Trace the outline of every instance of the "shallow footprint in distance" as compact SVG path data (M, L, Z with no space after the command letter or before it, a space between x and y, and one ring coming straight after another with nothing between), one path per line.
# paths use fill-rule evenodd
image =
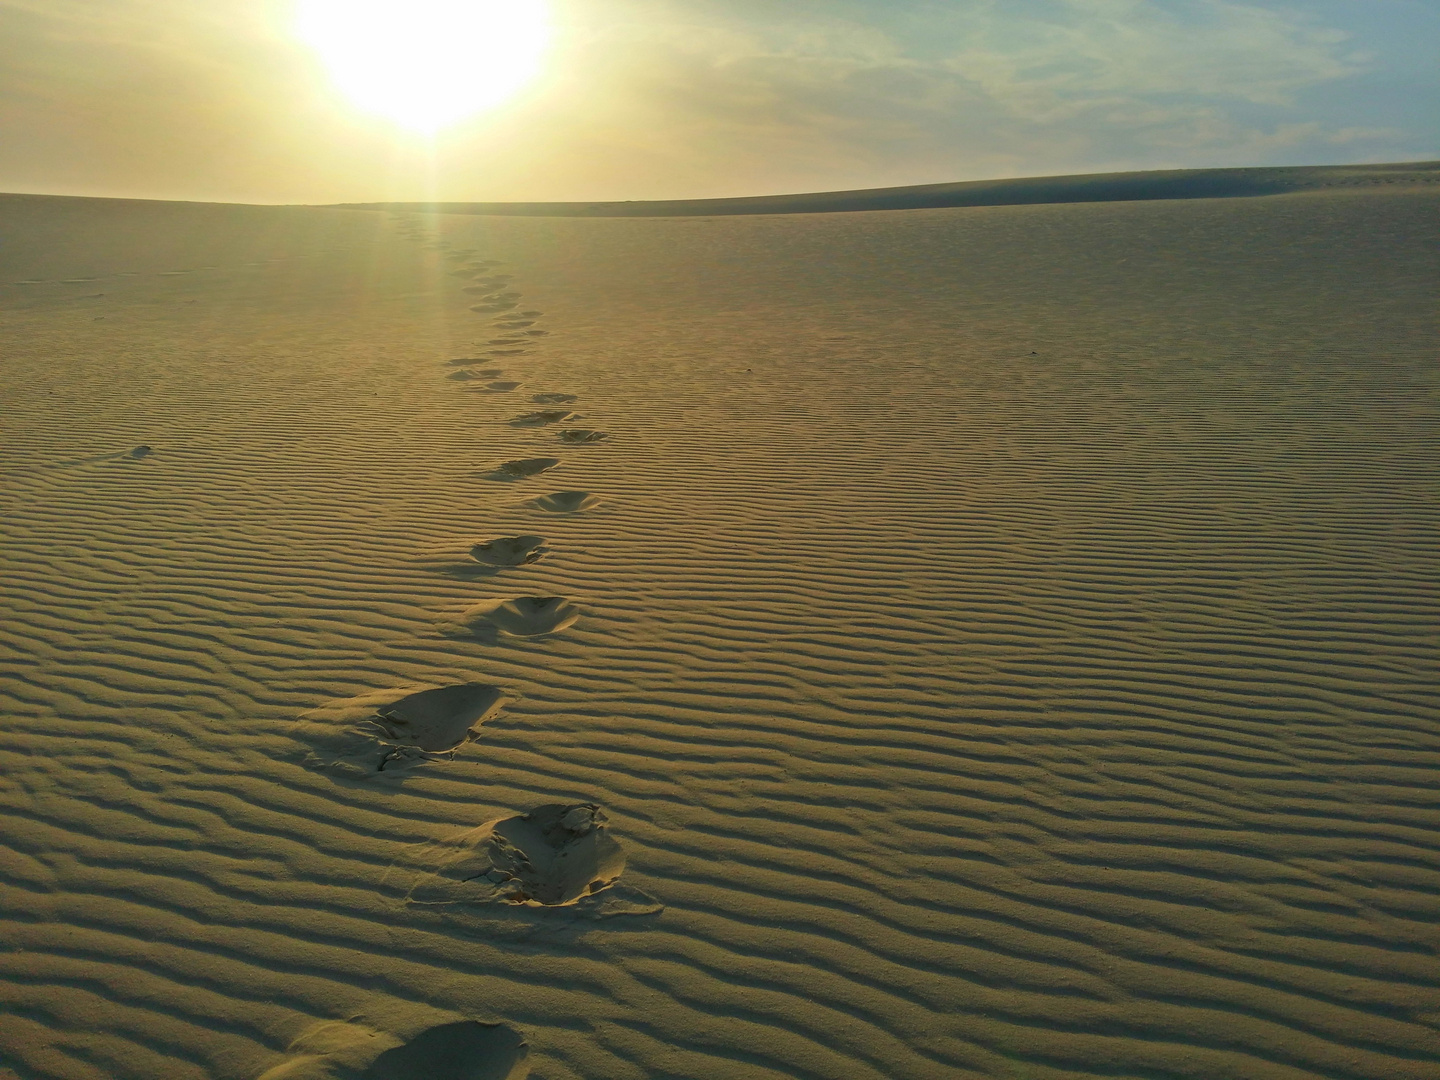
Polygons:
M557 433L561 441L570 444L591 444L606 440L611 436L606 432L590 429L563 429Z
M476 543L470 550L470 554L476 561L489 566L519 566L538 561L550 553L545 546L545 537L531 535L502 537Z
M487 384L483 392L492 393L507 393L513 391L522 385L519 381L495 381Z
M533 320L517 319L507 319L503 321L496 321L493 325L500 329L513 330L533 326Z
M482 600L466 609L455 621L442 623L438 629L446 637L492 640L499 634L524 638L542 637L565 630L578 620L580 611L565 598L553 596L523 596Z
M514 698L501 688L479 683L464 683L445 686L418 686L384 689L328 703L301 714L291 729L293 737L311 747L302 759L305 765L355 778L368 778L384 773L397 774L429 761L449 759L459 747L477 737L479 727L500 712Z
M578 395L566 393L545 392L533 395L531 401L538 404L563 404L578 401Z
M531 427L544 426L577 418L575 414L564 409L534 411L517 416L508 421L511 426L522 427Z
M601 503L600 497L589 492L572 490L552 493L528 500L520 505L553 513L574 513L595 507Z
M536 476L555 468L561 464L560 459L549 457L518 459L504 462L483 475L488 479L506 481L512 481Z

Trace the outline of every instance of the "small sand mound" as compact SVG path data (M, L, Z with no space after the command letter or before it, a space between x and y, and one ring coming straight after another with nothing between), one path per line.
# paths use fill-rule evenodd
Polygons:
M420 764L453 756L455 749L476 737L478 727L498 713L511 699L501 688L478 683L386 689L328 703L300 715L291 733L312 748L303 758L306 766L366 778L384 772L398 772Z
M570 444L582 444L599 442L609 438L609 434L605 432L591 429L563 429L557 433L561 441Z
M485 475L488 479L511 481L535 476L555 468L561 463L558 458L540 458L520 459L504 462Z
M475 560L489 566L517 566L537 561L549 553L544 547L545 538L533 535L523 535L498 538L477 543L471 548L470 553Z
M626 861L620 845L608 834L606 816L597 804L564 805L546 804L522 815L493 820L449 840L421 846L410 860L419 870L407 895L408 902L431 905L495 903L552 907L570 905L617 883Z
M441 630L451 636L489 637L498 632L517 637L539 637L559 632L574 624L579 619L580 611L565 598L554 596L523 596L519 597L487 599L469 607L460 616L457 624L442 626Z
M404 1044L381 1052L360 1076L360 1080L524 1080L530 1073L528 1046L518 1032L506 1026L462 1021L430 1028Z
M575 414L563 409L533 411L517 416L509 420L510 426L525 427L545 426L575 418Z
M572 513L591 508L601 503L599 496L583 491L563 491L540 496L527 501L522 505L552 513Z

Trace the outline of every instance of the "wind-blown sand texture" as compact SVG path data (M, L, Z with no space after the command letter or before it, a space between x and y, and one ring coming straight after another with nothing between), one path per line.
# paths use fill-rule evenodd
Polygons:
M1412 1080L1440 1077L1437 637L1440 494L1435 353L1440 191L1418 180L1247 197L710 218L527 218L0 197L4 466L0 489L0 1078L698 1080L1079 1077ZM550 409L585 422L511 422ZM582 446L556 432L607 432Z

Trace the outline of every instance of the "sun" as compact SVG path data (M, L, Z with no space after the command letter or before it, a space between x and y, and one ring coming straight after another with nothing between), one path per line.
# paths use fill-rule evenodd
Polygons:
M432 134L471 115L493 108L518 91L539 72L551 35L545 0L298 0L296 34L319 54L337 85L360 107L418 132Z

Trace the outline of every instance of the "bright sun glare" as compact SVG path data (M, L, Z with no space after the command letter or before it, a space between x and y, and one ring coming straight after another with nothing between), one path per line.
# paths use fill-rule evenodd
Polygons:
M545 0L299 0L296 26L299 37L319 53L337 85L361 108L387 117L410 129L428 134L503 102L538 73L551 34Z

